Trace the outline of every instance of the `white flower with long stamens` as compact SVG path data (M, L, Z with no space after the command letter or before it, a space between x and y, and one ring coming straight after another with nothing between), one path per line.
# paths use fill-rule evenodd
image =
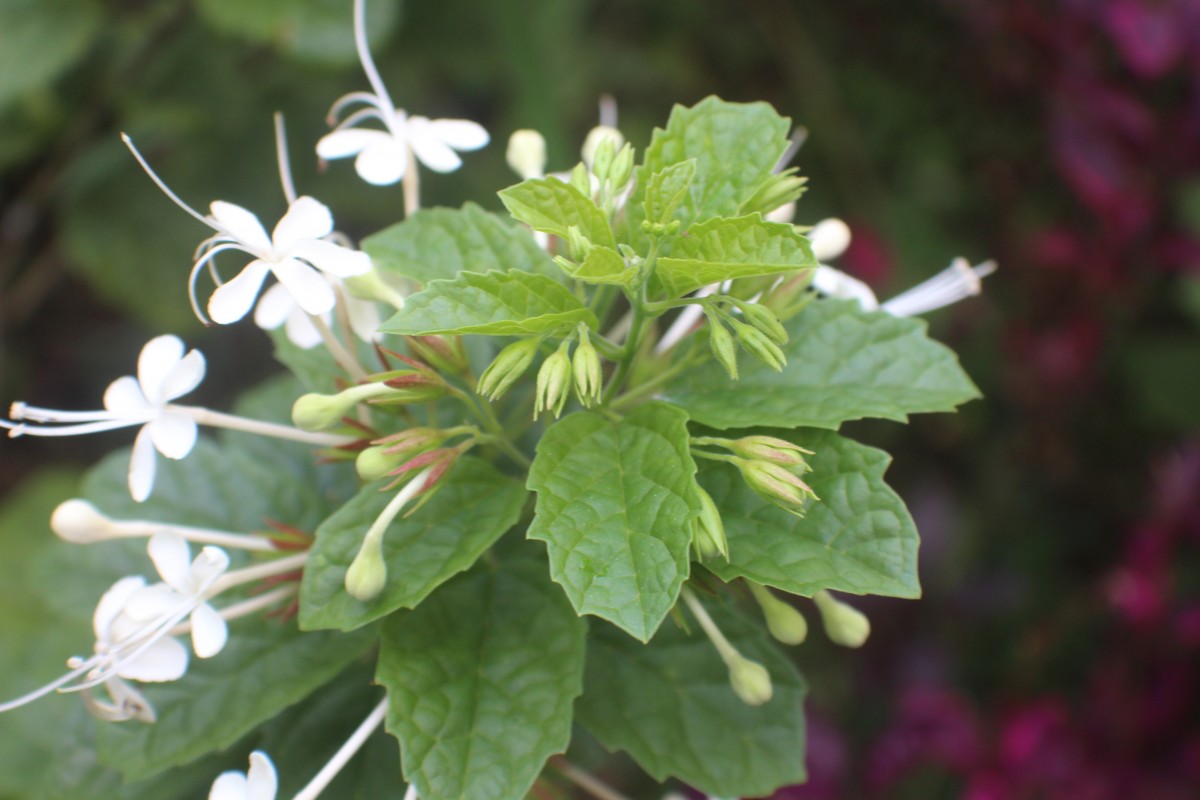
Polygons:
M204 357L197 349L184 354L184 345L176 336L167 335L153 338L143 348L139 357L137 377L123 376L110 384L103 397L104 411L71 412L40 408L18 402L11 405L10 416L17 424L0 421L0 427L8 427L11 438L22 435L59 436L91 433L138 425L142 426L135 440L128 476L129 488L134 499L140 502L150 496L155 474L155 450L170 459L180 460L191 452L197 437L197 424L192 415L169 408L169 403L193 390L203 379L206 367ZM45 426L28 426L24 422L49 423Z
M253 751L249 758L249 768L247 772L229 771L221 774L212 785L208 800L275 800L277 789L277 776L275 768L268 756L260 751Z
M337 99L328 114L333 121L347 108L355 104L364 106L343 118L333 131L319 140L316 149L317 155L326 161L354 156L356 171L363 180L374 185L391 185L403 179L413 157L434 171L445 173L458 169L462 162L456 151L472 151L486 146L491 141L487 131L475 122L458 119L436 119L408 115L393 104L370 55L365 32L364 0L356 0L354 10L355 39L360 60L374 93L354 92ZM384 130L356 127L361 122L372 119L382 123Z

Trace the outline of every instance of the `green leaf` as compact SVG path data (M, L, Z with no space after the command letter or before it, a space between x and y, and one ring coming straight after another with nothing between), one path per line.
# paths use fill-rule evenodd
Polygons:
M695 466L689 451L686 414L659 402L641 406L618 423L593 412L569 415L550 427L539 442L527 486L537 492L536 514L527 537L547 542L552 578L562 585L577 612L605 618L643 641L648 640L673 606L690 567L691 522L701 511L694 483Z
M300 624L303 629L332 628L351 630L400 608L413 608L450 577L469 568L484 551L517 522L527 495L521 484L502 475L485 461L465 457L445 479L444 484L418 512L394 521L384 537L384 557L389 571L385 591L369 602L356 600L344 590L345 575L360 547L365 533L395 493L378 491L378 485L368 485L317 529L317 539L311 551L301 590Z
M798 233L793 225L764 221L759 214L733 218L718 218L694 225L687 230L685 235L673 241L670 255L658 258L655 276L671 297L678 297L708 285L730 279L768 275L814 268L817 264L807 239Z
M608 748L625 750L658 781L673 776L708 794L729 797L758 797L770 794L780 786L803 782L805 737L802 705L806 689L803 679L760 630L739 617L715 607L709 610L723 633L743 655L765 666L772 677L773 699L761 706L749 706L736 697L730 685L728 670L709 640L697 630L689 636L676 625L665 625L646 646L602 626L592 628L589 642L584 694L577 705L578 721Z
M201 16L215 28L257 43L272 45L280 51L301 60L333 65L353 63L357 60L349 7L338 0L258 0L248 3L241 0L199 0L197 7ZM377 44L383 41L394 28L398 19L397 5L383 0L367 0L368 36L371 42Z
M638 186L650 187L652 176L671 166L696 159L696 175L682 203L679 216L685 227L713 217L736 215L740 207L771 174L776 163L788 146L787 136L790 121L782 117L767 103L738 104L710 97L690 108L675 106L665 129L656 129L636 178ZM631 201L631 209L644 201L646 189L637 189Z
M912 413L948 411L980 395L951 350L927 337L924 321L893 317L881 312L863 312L854 301L821 300L813 303L786 325L791 339L784 349L788 364L778 373L754 361L744 361L740 379L732 383L715 362L687 373L665 390L666 399L683 407L694 421L719 429L760 426L838 428L843 421L872 417L903 421Z
M643 193L643 205L646 221L664 224L671 222L675 212L686 197L697 168L697 159L688 160L669 165L651 175Z
M81 58L104 27L104 12L102 4L93 0L14 0L0 5L0 108L6 105L24 93L39 89L50 89L49 84Z
M563 751L569 742L573 702L581 691L587 626L546 578L544 566L534 562L507 562L497 569L479 569L446 585L416 610L394 616L385 624L377 680L389 690L388 728L400 741L405 775L415 784L422 800L522 800L550 755Z
M575 188L555 178L529 179L499 192L500 198L513 217L527 224L534 229L566 239L569 227L573 225L593 244L616 250L616 242L608 222L603 213L590 198L586 197Z
M627 286L637 277L638 271L629 267L619 253L607 247L593 246L586 259L573 272L568 271L571 277L590 284L610 284Z
M804 477L821 500L809 504L804 518L780 510L754 493L733 466L704 462L699 479L720 510L729 545L729 562L719 558L706 561L704 565L727 582L742 577L806 597L822 589L910 598L921 596L917 570L918 533L902 499L882 479L891 459L888 454L826 431L807 430L794 432L769 431L815 452L808 462L813 470Z
M381 327L382 332L408 335L453 334L524 335L541 333L582 321L595 328L598 324L592 312L562 284L544 276L521 271L493 272L483 274L463 272L453 280L435 280L421 292L410 297L405 307Z
M468 203L460 209L440 208L420 210L411 217L364 239L361 248L369 254L377 267L383 270L392 271L423 284L439 279L452 279L462 272L484 273L493 270L519 269L556 278L561 274L544 249L539 247L527 230L514 225L472 203Z

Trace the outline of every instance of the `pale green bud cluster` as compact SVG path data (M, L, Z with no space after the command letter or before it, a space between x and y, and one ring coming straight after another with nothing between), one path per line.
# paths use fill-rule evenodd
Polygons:
M851 648L861 647L868 639L870 632L870 623L865 614L849 605L834 598L828 591L822 590L813 595L813 599L821 615L823 624L830 640L836 644Z
M753 581L746 580L751 592L761 608L770 633L776 640L788 645L799 645L807 638L808 626L806 619L796 608L778 598L765 587Z
M461 338L456 336L448 337L434 335L405 337L406 344L413 355L442 372L459 375L464 374L468 367L468 360Z
M419 427L405 430L376 441L370 446L361 451L356 458L356 470L362 480L369 482L385 477L414 457L440 446L450 436L448 432L430 427Z
M805 456L815 455L812 451L781 438L765 435L751 435L734 440L703 437L695 439L697 444L715 444L723 447L740 457L765 461L785 467L800 467L807 472L808 468Z
M572 371L575 391L580 403L587 407L600 400L603 386L603 378L600 357L595 347L591 342L586 327L580 325L579 334L579 342L572 359Z
M693 544L701 561L719 556L728 560L729 555L728 542L718 508L712 498L704 489L697 487L702 510L693 523Z
M808 501L819 499L808 484L799 477L810 469L805 456L814 455L812 451L777 437L762 435L752 435L734 439L715 437L692 437L692 446L716 446L732 452L729 456L693 449L695 455L732 464L740 470L745 481L758 494L775 505L794 514L802 516Z
M477 392L492 402L501 398L516 381L528 370L536 355L541 340L536 337L519 340L509 345L499 352L495 358L482 374L477 385Z
M733 338L750 354L773 370L781 372L788 360L780 347L788 342L788 333L772 310L763 305L721 296L705 302L704 310L709 324L710 345L714 356L734 381L738 375L736 349ZM732 315L717 306L723 302L731 302L741 310L745 321L735 319ZM732 336L725 326L733 330Z
M762 497L777 506L791 513L802 517L807 501L819 499L808 484L787 467L767 461L745 459L736 457L730 460L739 469L750 488Z
M780 372L786 364L786 357L780 347L773 341L771 337L756 327L731 319L729 323L733 329L738 341L746 351L770 368L775 371Z
M572 382L572 366L569 354L570 339L564 339L557 350L544 361L537 375L534 420L541 412L548 411L559 417L570 393Z
M732 336L721 323L711 308L706 308L705 311L708 322L710 348L717 362L725 369L731 380L736 380L738 376L737 357L736 346Z

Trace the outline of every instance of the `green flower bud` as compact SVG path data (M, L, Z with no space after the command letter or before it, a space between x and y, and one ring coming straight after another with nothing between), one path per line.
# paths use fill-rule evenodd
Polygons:
M725 369L732 380L737 380L738 376L736 348L732 337L715 315L706 312L709 324L710 346L715 358Z
M720 556L728 560L728 543L720 513L710 495L704 489L697 487L702 510L693 523L693 543L701 560L714 558Z
M770 632L774 638L784 644L799 645L807 638L808 626L802 614L794 607L778 598L765 587L755 582L747 580L748 586L762 610Z
M537 375L534 420L542 411L551 411L556 418L560 415L570 391L572 380L572 368L569 356L569 340L563 340L557 351L544 361Z
M452 374L463 374L468 366L468 360L460 337L455 336L447 337L430 335L405 337L406 344L413 355L442 372Z
M359 452L355 460L356 473L364 482L371 482L384 477L411 457L407 455L398 455L390 454L386 446L370 446Z
M632 177L635 157L634 148L627 142L619 151L614 159L609 175L611 185L615 191L619 191L626 186Z
M493 361L485 370L478 381L477 392L493 402L505 394L514 382L524 374L532 363L539 347L540 339L535 336L512 343L499 352Z
M614 141L611 137L605 137L600 139L595 151L591 162L592 172L602 185L609 178L616 153L616 147Z
M592 197L591 177L587 167L584 163L580 162L572 170L569 183L586 197Z
M865 614L849 605L836 599L827 591L822 590L813 595L813 599L821 615L823 624L830 640L836 644L852 648L861 647L868 639L870 632L870 623Z
M735 653L726 661L729 668L731 685L736 695L747 705L757 706L762 705L769 701L773 694L772 682L768 671L760 664Z
M368 602L376 597L385 588L387 577L387 569L383 558L382 537L367 535L358 553L346 573L344 583L347 592L356 599L362 602Z
M293 404L292 417L295 426L305 431L320 431L336 426L359 403L393 394L397 391L381 382L376 382L353 386L335 395L328 395L312 393L303 395Z
M733 440L724 440L719 443L735 454L747 459L760 460L786 467L801 467L807 470L807 463L804 456L815 454L809 450L777 437L762 435L752 435Z
M785 467L765 461L734 458L732 462L741 470L743 477L751 488L763 498L783 509L799 516L804 514L806 501L810 499L818 499L810 487L802 480Z
M539 178L543 176L547 158L545 138L537 131L530 129L522 129L514 132L509 139L506 152L507 163L521 179Z
M782 173L772 175L757 188L750 198L742 203L739 214L748 214L758 212L765 214L795 200L803 194L806 188L807 178L795 175L796 170L792 168Z
M583 262L592 250L593 245L581 231L577 225L569 225L567 231L567 241L568 249L571 259L577 262Z
M806 298L814 297L808 290L812 283L813 270L807 270L786 280L782 284L771 291L762 299L761 304L770 309L775 313L778 319L784 320L792 318L807 302Z
M769 367L777 372L781 371L786 364L786 358L781 349L763 333L756 328L734 320L730 323L736 333L739 343L750 353Z
M580 342L576 348L572 361L572 368L575 390L580 401L586 408L600 399L602 388L602 373L600 357L590 339L586 328L580 327Z
M397 309L403 308L405 302L403 293L398 289L388 284L378 270L373 268L366 273L349 277L343 279L343 283L349 294L356 298L381 302L388 304Z
M589 131L584 143L581 154L585 164L592 165L596 163L599 151L606 141L614 153L624 142L624 138L618 129L608 126L600 125ZM599 173L595 173L600 177Z
M759 303L740 303L738 307L749 324L756 328L768 337L774 343L781 346L787 343L789 339L789 334L772 310Z

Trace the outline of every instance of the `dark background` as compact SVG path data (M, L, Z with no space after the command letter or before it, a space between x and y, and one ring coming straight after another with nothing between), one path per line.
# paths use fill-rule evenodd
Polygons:
M909 503L923 535L923 601L859 601L872 619L874 636L861 652L837 651L818 633L795 653L811 684L809 786L779 793L786 798L1192 798L1200 794L1200 569L1200 69L1200 6L1188 0L705 1L380 0L369 9L376 58L395 101L416 114L477 119L493 134L494 143L449 177L424 174L424 204L476 202L499 209L494 192L514 181L502 157L511 130L534 126L547 136L552 170L572 166L604 92L618 99L622 132L639 146L675 103L691 104L709 94L740 101L765 99L810 131L797 163L811 181L796 222L841 215L855 231L851 250L836 263L888 296L942 269L957 254L1001 263L981 297L929 315L933 333L956 349L986 396L957 415L849 427L849 434L894 453L890 480ZM163 198L129 158L116 134L128 130L173 189L201 211L214 198L237 202L273 221L284 208L275 170L270 113L286 112L298 188L333 207L340 228L360 237L400 217L399 190L364 187L344 162L318 174L312 150L331 99L367 85L352 55L349 0L137 2L3 0L0 4L0 398L63 408L94 408L111 378L128 373L144 340L169 330L205 352L211 373L194 400L224 409L243 387L276 369L265 337L250 324L206 331L188 312L185 287L192 249L208 233ZM47 466L80 469L129 438L120 433L83 438L4 441L0 446L0 501ZM618 760L596 767L620 784L627 766Z

